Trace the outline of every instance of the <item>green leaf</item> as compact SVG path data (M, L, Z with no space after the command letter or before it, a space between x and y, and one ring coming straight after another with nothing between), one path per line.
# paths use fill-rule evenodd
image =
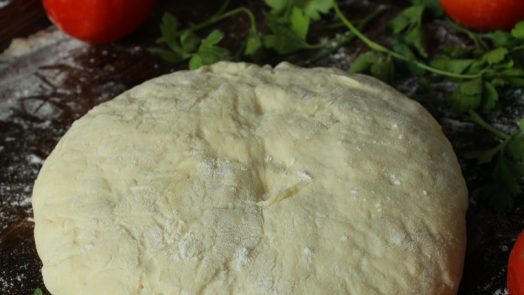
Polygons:
M497 31L486 34L486 37L490 39L496 47L505 47L507 48L512 47L513 39L511 34L507 32L503 31Z
M303 11L295 7L294 7L292 11L290 20L291 22L291 27L292 29L301 39L306 40L307 32L308 34L309 24L310 22L309 17L304 14Z
M263 44L268 48L274 49L278 53L282 55L291 53L308 47L308 44L295 32L291 29L289 25L280 21L276 17L269 13L266 17L266 22L273 34L266 35L263 39Z
M357 73L367 73L381 80L386 82L391 81L394 75L394 64L390 56L388 56L371 51L362 54L357 57L352 63L350 67L350 72Z
M187 52L191 52L195 50L200 41L200 38L194 34L194 32L190 30L186 30L181 33L180 38L180 43L183 51Z
M350 72L355 73L363 73L367 71L368 71L372 64L376 62L378 59L378 55L374 52L369 51L359 55L351 64L350 68Z
M408 15L410 14L406 14L406 10L404 10L389 23L389 27L391 30L393 34L398 34L406 30L411 27L413 23L413 19ZM411 9L413 8L412 6Z
M213 30L203 41L202 39L201 48L205 48L205 47L209 48L212 47L217 44L223 39L224 35L220 30Z
M230 60L230 54L228 50L217 46L224 36L222 32L218 30L214 30L204 39L203 39L197 52L193 54L189 62L189 68L194 69L198 68L202 66L212 64L224 60Z
M471 54L471 48L460 48L444 45L441 47L437 49L439 49L439 53L453 59L463 59L470 56Z
M177 43L177 32L179 24L179 23L176 17L172 14L168 12L165 12L162 18L162 21L160 25L161 35L161 40L167 44L169 46L173 45Z
M520 21L522 22L517 23L512 30L511 33L512 36L518 39L524 39L524 21Z
M481 79L474 79L460 83L458 87L454 92L451 97L451 102L452 106L456 111L463 112L476 109L481 105L482 99L482 93L483 87Z
M520 77L524 78L524 68L513 68L509 69L503 70L501 74L506 77Z
M393 80L394 74L394 64L390 56L381 56L378 61L372 64L370 68L370 74L371 74L375 77L385 82L389 82Z
M388 24L394 34L398 34L404 31L413 29L415 27L420 25L422 15L424 10L423 6L418 5L416 6L412 6L404 10Z
M276 13L280 13L285 10L291 4L292 0L265 0L266 4L272 8L272 12Z
M510 194L514 195L522 193L518 179L516 178L511 170L507 160L505 157L501 157L497 163L494 171L494 175L495 179L507 189Z
M473 60L469 67L467 69L465 73L468 74L478 74L482 72L486 68L485 61L481 60L483 59L479 59L477 60Z
M249 57L255 60L259 59L262 53L263 47L262 39L259 33L256 31L251 30L248 36L246 43L246 47L244 51L244 54Z
M436 56L431 63L433 67L457 74L461 74L467 71L474 61L475 60L467 59L450 59L449 57L445 56Z
M191 58L188 65L189 69L194 70L192 69L197 69L203 66L204 64L204 63L200 55L198 54L194 54Z
M524 131L524 118L522 118L518 121L518 125L521 131Z
M513 159L516 159L521 161L524 160L524 134L520 133L519 133L511 139L511 140L508 144L508 150Z
M301 10L304 15L311 19L315 20L319 20L322 14L327 13L333 7L334 1L332 0L265 0L266 4L271 7L271 14L277 15L285 18L289 17L289 12L296 8Z
M492 162L493 158L501 149L502 145L499 145L491 149L479 151L474 151L466 153L465 156L466 159L477 159L477 164L486 164Z
M416 58L415 54L413 52L409 46L404 43L398 43L393 46L393 50L398 53L408 58L408 59L415 60ZM404 67L412 74L418 76L419 76L425 73L425 70L418 67L412 63L400 62L399 61L399 66Z
M482 56L482 60L488 63L489 64L496 64L502 62L506 57L508 53L508 49L500 47L495 49L494 49L486 53Z
M482 92L482 80L480 79L475 79L464 82L462 82L459 86L458 91L459 91L463 94L470 95L474 95L481 94Z
M508 162L508 160L500 153L492 174L492 182L483 188L483 195L494 208L499 211L506 210L512 207L515 201L515 197L522 193L519 180L520 176L514 164Z
M303 8L303 10L305 15L314 20L319 20L321 16L321 14L326 14L332 8L334 4L333 0L313 0L305 1L301 0L303 1L294 1L299 3L302 2L306 2L301 6L299 7Z
M42 295L44 294L42 290L43 289L37 288L36 288L33 293L32 295Z
M499 96L497 91L495 87L492 83L488 82L484 82L484 87L482 105L482 109L485 113L486 112L490 111L495 108L499 99Z
M421 5L415 5L408 8L404 10L396 17L391 21L389 25L391 30L394 34L398 35L402 34L401 37L402 41L414 48L421 56L426 57L427 53L424 46L423 35L421 24L422 16L425 8Z
M419 25L412 30L408 32L404 35L403 39L407 44L412 46L422 57L427 57L427 52L424 45L424 41L423 36L422 29Z
M503 79L505 83L515 87L524 87L524 68L518 68L514 67L516 68L507 69L503 70L500 74Z

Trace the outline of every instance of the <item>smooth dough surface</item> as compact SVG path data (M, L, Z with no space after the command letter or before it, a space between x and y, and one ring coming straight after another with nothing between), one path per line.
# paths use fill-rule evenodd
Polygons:
M467 208L467 190L455 155L438 124L423 107L375 79L326 68L304 69L284 63L274 68L223 62L194 71L181 71L148 81L93 109L73 125L46 161L35 183L33 201L37 250L43 262L42 272L46 286L54 295L89 294L261 294L327 294L380 295L405 294L456 294L462 271L465 242L465 212Z

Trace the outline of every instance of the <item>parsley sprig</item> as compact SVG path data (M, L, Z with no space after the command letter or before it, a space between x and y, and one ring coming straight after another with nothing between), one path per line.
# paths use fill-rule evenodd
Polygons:
M156 42L163 47L149 48L150 52L157 54L167 61L173 63L179 63L189 59L189 67L192 69L197 68L203 65L211 64L221 60L227 60L231 59L231 53L225 48L218 46L219 42L223 39L224 35L220 30L214 30L204 38L198 37L197 32L235 15L243 13L248 16L250 23L250 31L245 47L245 54L248 56L255 56L260 46L260 35L256 29L255 18L252 12L245 7L240 7L229 11L225 11L229 5L229 1L225 1L221 8L212 16L207 20L189 27L182 29L178 20L173 14L166 12L163 17L160 27L161 36Z
M304 64L309 64L327 55L353 40L355 36L349 32L341 34L330 39L321 41L317 43L311 43L308 39L312 24L320 20L322 16L330 12L334 4L334 0L266 0L269 10L265 15L265 25L268 30L264 35L257 29L255 16L247 7L240 7L227 11L228 1L212 16L203 22L182 28L179 21L173 14L165 13L160 27L162 36L156 41L159 47L151 48L150 52L159 55L165 60L172 63L178 63L188 60L190 69L196 68L222 60L238 59L258 61L269 52L273 52L283 57L301 50L319 50L319 53L304 62ZM199 32L237 14L244 14L249 18L250 26L243 48L239 53L234 55L220 45L223 35L219 30L215 30L206 37L200 37ZM359 29L386 10L384 6L380 6L377 10L359 22ZM342 23L332 23L323 28L336 29L342 27Z
M480 115L473 111L469 112L471 120L488 131L500 141L495 147L486 150L470 152L467 157L476 160L479 167L490 164L493 168L488 183L481 187L482 196L495 208L499 210L504 210L512 207L514 203L522 198L522 187L524 184L524 118L518 122L518 128L509 134L496 128L484 121Z

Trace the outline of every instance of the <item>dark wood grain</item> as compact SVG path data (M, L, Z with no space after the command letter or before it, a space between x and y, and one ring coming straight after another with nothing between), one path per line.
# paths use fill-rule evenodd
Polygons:
M119 42L107 45L93 46L78 42L58 33L46 19L39 0L15 0L12 4L0 10L0 50L6 48L14 37L23 37L46 28L42 34L50 40L48 44L19 57L0 58L0 294L31 294L36 287L44 287L40 272L41 264L34 247L32 213L30 203L31 188L43 160L51 151L59 139L74 121L94 106L148 79L183 67L174 67L149 54L146 50L158 35L158 25L163 9L173 11L184 20L203 19L215 10L219 3L215 1L160 1L157 8L147 23L132 35ZM490 137L484 132L470 123L461 121L434 102L445 98L447 92L443 91L441 96L421 101L439 121L461 159L461 163L471 194L470 208L468 212L468 244L463 282L459 294L493 294L505 286L505 266L511 245L516 235L524 226L524 210L521 203L513 211L501 214L495 212L477 198L477 191L483 180L484 172L470 162L463 159L462 155L473 147L491 144ZM226 45L232 47L238 44L238 39L247 34L247 23L245 17L239 16L219 25L228 33ZM355 53L366 49L360 42L350 43L343 51L348 54L342 59L328 56L317 64L346 68ZM511 128L516 118L524 115L522 97L505 107L499 126ZM395 81L396 87L407 94L414 93L417 84L416 80ZM438 27L427 26L431 36L440 36L435 42L446 42L446 38L453 39ZM375 38L388 38L381 33L384 22L379 22L367 31ZM255 9L258 15L263 15L261 1L247 1L247 5ZM297 63L304 58L303 54L288 57ZM400 8L395 2L388 17Z

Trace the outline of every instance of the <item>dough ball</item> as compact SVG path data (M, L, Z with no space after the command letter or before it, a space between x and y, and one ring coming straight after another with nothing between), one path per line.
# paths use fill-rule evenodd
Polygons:
M201 295L240 294L327 294L402 294L456 294L462 271L465 242L465 212L467 208L467 190L454 152L437 123L423 107L375 79L326 68L305 69L283 63L273 68L240 63L221 62L198 70L177 72L148 81L95 108L73 124L46 161L35 184L33 201L37 250L43 262L42 272L46 286L54 294L197 294Z

